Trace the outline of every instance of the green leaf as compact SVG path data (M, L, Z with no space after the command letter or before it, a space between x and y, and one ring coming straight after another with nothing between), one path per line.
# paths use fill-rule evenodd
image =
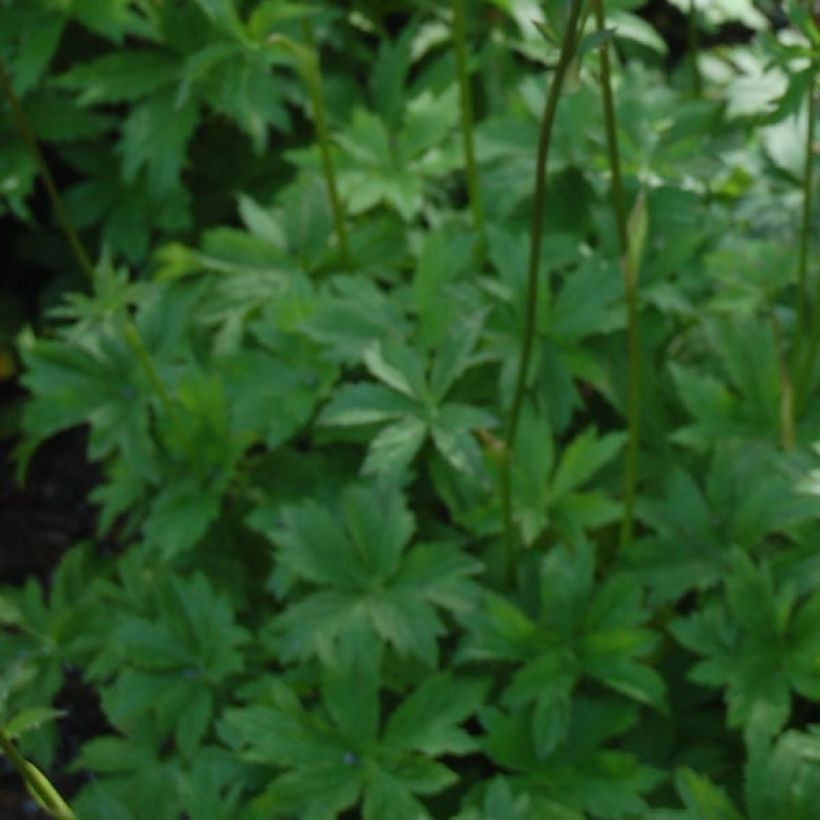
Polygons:
M21 97L36 86L51 62L60 44L66 23L66 18L46 8L9 8L8 13L15 15L17 24L21 26L22 37L14 59L10 65L10 71L16 93ZM0 18L0 24L8 26L12 18L7 21Z
M386 578L394 575L400 566L401 557L415 530L415 519L408 509L405 500L396 488L388 486L375 488L352 487L343 494L341 510L346 532L352 547L365 569L370 573Z
M329 287L320 294L316 310L307 320L304 330L310 337L329 347L333 357L344 363L358 364L365 352L379 339L404 338L409 330L407 320L399 306L374 282L360 275L346 274L332 280Z
M168 559L182 555L193 547L202 539L211 523L218 517L221 506L221 493L212 490L204 492L200 483L188 477L177 483L163 488L151 505L150 511L144 522L143 531L147 545Z
M386 427L375 436L370 445L362 470L363 475L373 475L378 474L395 475L407 469L423 444L428 432L426 424L417 417L408 416Z
M381 40L378 52L370 77L370 83L376 108L392 131L398 129L405 100L404 86L411 66L411 46L416 30L416 26L406 26L396 41Z
M666 55L668 48L664 40L654 28L639 16L626 12L614 10L607 15L607 21L614 29L616 38L630 41L646 47L661 55Z
M231 410L231 427L238 434L249 432L260 436L270 448L277 447L289 439L311 420L317 399L315 385L320 379L311 370L292 367L278 357L259 351L245 351L222 361L220 367L226 377L226 394Z
M626 257L623 262L625 281L628 289L633 289L637 286L640 273L641 263L648 233L649 221L645 192L641 190L630 214L627 227L628 249Z
M514 494L516 501L516 513L525 544L530 545L540 535L547 523L549 514L550 488L554 463L554 445L552 431L545 416L537 414L531 403L526 403L523 408L516 439L515 456L512 467Z
M371 374L395 391L417 401L424 398L427 392L424 368L421 360L415 351L403 344L389 342L385 344L375 343L365 350L363 358L365 365Z
M269 534L278 548L279 568L272 577L272 587L289 588L295 575L318 589L292 603L275 621L289 656L307 658L316 653L325 659L333 655L335 645L346 640L363 645L362 634L388 643L404 655L414 655L433 665L437 654L436 640L445 630L437 610L468 611L475 595L469 577L477 572L480 566L450 545L420 545L407 550L414 524L399 491L394 487L352 487L343 494L339 517L312 501L282 509L280 526Z
M457 725L475 712L484 699L487 682L477 680L455 679L448 674L440 674L429 678L390 715L384 731L384 743L395 749L422 752L433 757L444 754L467 754L476 748L476 741Z
M605 465L614 458L623 445L625 438L622 433L612 433L599 438L594 429L588 428L573 440L564 452L559 462L552 482L551 491L553 498L557 499L576 489L586 482Z
M176 62L167 54L159 51L142 51L130 50L113 52L84 63L77 64L58 78L57 82L60 86L78 91L77 102L81 105L94 105L137 101L175 82L179 68Z
M693 820L741 820L741 815L737 812L724 792L716 787L709 779L696 773L690 769L681 769L676 772L675 781L676 787L688 810Z
M173 91L163 91L134 106L124 124L120 148L123 158L123 177L128 182L132 182L140 171L145 168L150 189L159 194L169 193L178 184L180 175L185 162L187 145L199 121L198 105L193 100L177 106Z
M268 242L275 247L284 251L287 247L287 240L280 222L271 211L261 206L258 202L248 195L239 193L238 199L239 213L244 224L252 234Z
M438 346L445 337L454 353L458 348L460 336L452 331L453 308L449 298L442 298L444 294L452 298L455 284L460 274L467 272L472 257L471 250L473 239L470 235L453 235L450 230L445 231L439 230L431 233L426 237L413 277L413 294L415 311L418 317L420 335L425 344L430 347ZM468 318L467 328L472 329L474 319ZM441 392L439 387L434 386L434 391Z
M600 48L604 45L609 43L613 38L617 28L607 28L593 32L584 36L577 48L576 55L576 59L582 59L584 55L593 50Z
M328 425L351 426L376 423L393 420L414 413L417 409L415 402L408 401L406 397L384 387L373 383L352 383L342 385L334 394L330 401L323 409L319 417L319 423Z
M414 798L411 791L401 783L399 779L385 772L378 770L373 778L367 783L363 807L363 814L364 820L386 820L386 818L396 818L396 820L429 820L430 816L422 804ZM446 787L452 781L453 777L441 779L440 789Z
M463 404L452 402L443 406L434 417L431 433L436 447L444 458L454 469L467 474L480 475L482 463L481 453L473 433L479 429L492 428L496 426L496 419L485 411Z
M244 33L244 29L238 15L233 0L193 0L197 5L214 24L227 33L240 37Z
M337 659L329 666L325 668L322 681L322 692L323 700L342 736L362 755L375 745L379 727L379 674L380 652L366 650L362 652L348 651L346 657Z
M11 739L15 739L23 734L66 715L66 711L47 707L33 707L19 712L7 722L3 728L3 732Z
M435 355L430 374L430 388L435 401L441 403L455 383L465 372L470 365L470 359L482 330L484 315L480 313L463 321L452 322L449 329Z

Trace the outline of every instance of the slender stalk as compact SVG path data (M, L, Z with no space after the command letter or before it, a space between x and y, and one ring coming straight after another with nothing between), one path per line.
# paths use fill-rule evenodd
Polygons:
M338 191L331 147L332 143L327 122L327 117L322 88L321 64L312 23L307 17L302 24L303 36L310 53L304 68L304 76L311 103L315 130L320 151L323 170L326 183L337 236L342 264L347 268L350 264L349 244L345 222L345 214Z
M604 116L608 158L611 176L611 195L621 256L625 257L629 250L628 221L625 196L623 186L617 130L617 121L611 82L611 68L608 42L604 41L600 47L600 85ZM602 32L605 28L604 0L592 0L598 30Z
M794 449L796 441L794 421L794 400L793 389L787 361L783 351L784 347L781 327L774 308L770 308L769 314L776 350L781 389L780 400L780 413L781 445L786 452Z
M807 286L811 239L811 228L813 205L814 173L814 146L816 134L817 98L815 87L817 76L817 62L812 65L807 101L808 119L806 134L803 182L803 207L800 233L797 280L797 335L795 347L798 354L805 349L803 365L797 374L796 395L797 411L802 411L811 389L820 338L820 283L819 281L809 328L809 314ZM809 333L807 348L803 349L803 341Z
M611 82L611 70L608 41L604 40L600 47L600 85L604 116L608 158L611 176L611 194L624 275L627 322L628 385L627 390L627 444L623 482L623 497L624 509L619 539L621 548L626 547L631 540L634 526L634 510L636 497L638 454L640 439L641 386L640 379L641 360L640 349L639 316L636 272L626 271L630 254L630 242L626 201L623 187L617 129L617 121ZM604 0L592 0L598 30L602 32L605 28Z
M520 358L506 434L505 447L506 458L502 462L500 474L507 579L513 580L517 559L517 540L513 525L511 479L511 461L523 403L534 340L539 278L540 256L543 234L547 177L547 165L555 117L565 78L576 50L579 21L583 0L571 0L570 8L559 57L548 93L539 134L531 224L528 270L528 287Z
M15 91L2 59L0 61L0 87L11 109L12 115L19 132L36 164L51 201L57 221L70 247L78 266L89 281L93 283L95 276L94 267L68 215L48 165L38 143L35 133Z
M182 420L177 413L176 407L165 385L162 381L151 357L133 321L126 315L124 323L124 334L128 345L140 365L163 408L172 422L178 429L182 429Z
M459 88L461 115L460 119L467 184L474 227L478 238L480 256L482 256L486 247L486 236L484 219L473 140L474 112L469 73L466 40L466 26L464 0L453 0L453 12L454 20L453 37Z
M93 286L96 277L93 264L69 217L61 195L26 114L17 97L4 66L0 60L0 86L11 107L19 131L29 151L36 161L40 174L49 196L59 225L72 251L79 266ZM181 423L170 395L162 382L136 327L127 313L124 318L124 332L127 343L142 367L158 398L171 419L177 426Z
M21 755L12 741L4 731L0 730L0 749L24 781L28 789L39 805L59 820L75 820L76 816L68 805L48 779L32 764Z
M702 91L703 83L698 62L698 58L700 51L700 40L698 24L698 13L695 0L690 0L687 27L690 66L692 83L692 92L694 97L699 100L702 96Z

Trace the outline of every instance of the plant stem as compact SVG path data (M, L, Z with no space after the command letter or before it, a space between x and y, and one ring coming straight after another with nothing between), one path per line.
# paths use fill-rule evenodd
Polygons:
M629 244L626 203L623 187L617 129L617 121L611 83L611 70L608 41L604 41L600 46L600 86L604 115L608 160L612 180L611 187L611 196L616 222L620 254L625 257L629 249ZM596 24L599 31L605 30L605 18L603 0L592 0L596 18Z
M775 311L773 307L769 311L770 320L775 344L781 388L780 406L781 445L786 452L794 449L796 441L794 422L794 412L793 405L794 401L792 384L787 361L783 351L783 334Z
M55 788L41 772L21 755L12 741L4 731L0 729L0 749L24 781L28 789L37 802L54 817L60 820L75 820L75 815L71 809Z
M535 182L532 209L528 271L528 287L520 358L506 434L505 455L500 472L507 579L513 581L517 560L517 539L514 531L512 510L511 465L534 342L541 246L543 237L548 158L555 117L565 78L575 53L582 0L571 0L570 8L559 57L547 96L540 130L536 161Z
M486 235L482 203L475 157L473 134L474 118L473 102L470 82L466 42L466 26L464 0L453 0L454 29L453 36L460 97L462 139L468 191L474 226L478 238L479 256L483 257L486 246Z
M304 68L304 74L312 109L315 130L320 151L323 170L326 183L337 236L342 264L346 267L350 266L349 246L344 211L338 192L331 147L332 143L327 122L327 117L322 88L321 64L313 27L311 20L307 18L302 23L303 36L309 50L310 55Z
M631 542L634 525L634 510L636 497L638 452L640 440L640 412L641 408L639 312L637 294L637 275L628 275L627 269L630 246L626 200L623 187L617 129L617 121L611 82L611 70L608 41L604 40L600 47L600 85L604 116L608 158L611 176L611 194L624 276L627 323L628 384L627 391L627 446L624 471L623 498L624 507L619 540L622 549ZM600 33L605 30L604 0L592 0L597 28Z
M690 0L687 27L689 55L692 83L692 91L693 95L696 99L700 99L702 95L702 78L698 62L698 58L700 51L700 41L698 23L698 13L695 0Z
M37 166L51 201L57 221L70 247L78 266L89 281L93 283L95 276L94 267L68 215L48 165L38 143L35 133L15 91L2 59L0 61L0 87L11 109L12 115L18 130Z
M810 390L816 362L818 342L820 342L820 284L819 282L809 328L807 284L808 275L813 203L814 175L814 163L813 159L816 130L817 106L815 87L817 75L816 62L812 66L810 74L807 105L808 113L805 148L805 159L803 179L803 206L799 245L797 281L797 333L795 347L798 354L803 350L802 342L808 331L809 337L802 368L797 372L796 403L798 412L802 412Z
M29 151L35 160L51 201L59 225L71 249L80 268L93 287L96 278L93 264L70 219L47 162L41 150L30 122L17 97L2 61L0 61L0 82L3 92L11 107L17 127ZM148 352L131 318L126 314L124 320L124 329L126 341L145 372L163 407L176 424L180 423L172 400L167 390L159 377Z
M124 334L128 345L144 372L162 406L174 425L180 430L183 422L178 415L173 401L165 386L137 329L130 317L126 316L124 324Z

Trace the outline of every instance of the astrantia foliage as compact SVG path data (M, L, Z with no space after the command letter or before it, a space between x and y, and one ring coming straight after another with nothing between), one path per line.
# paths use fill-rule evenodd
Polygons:
M820 35L804 3L788 2L777 32L751 2L679 3L695 33L731 22L760 32L746 44L672 55L635 0L345 3L233 0L0 0L0 46L8 116L0 123L0 198L21 236L18 261L70 272L69 246L91 281L51 298L40 324L17 339L26 397L18 451L21 472L48 438L84 425L89 459L98 465L99 543L74 546L49 578L0 592L0 729L29 758L55 775L76 772L70 801L82 820L268 820L272 818L650 820L815 820L820 802L820 504L817 475L820 315L817 282L816 100ZM102 713L77 744L60 738L61 720L79 686L92 688ZM63 191L52 226L35 191L40 169L34 139Z
M268 534L277 547L272 587L286 592L300 581L309 588L276 619L276 630L282 634L280 651L284 659L333 658L337 645L358 641L360 653L382 642L404 655L413 655L435 667L438 659L437 639L447 631L439 612L465 612L471 608L476 590L470 579L481 567L470 555L448 541L410 545L415 523L396 488L350 487L340 499L341 516L335 515L312 500L280 510L281 525Z

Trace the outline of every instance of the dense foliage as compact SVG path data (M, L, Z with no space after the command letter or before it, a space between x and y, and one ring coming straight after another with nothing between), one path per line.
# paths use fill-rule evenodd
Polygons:
M820 480L814 442L820 441L820 271L811 238L820 225L811 197L820 32L805 2L784 3L777 30L751 1L674 2L692 17L691 51L676 64L634 0L591 3L528 0L301 3L270 0L0 0L6 114L0 127L0 207L20 222L19 258L68 275L45 328L18 337L27 397L19 447L21 470L40 444L62 430L87 424L89 457L100 464L99 530L117 549L79 543L44 585L35 580L0 594L0 721L41 770L64 764L55 699L70 673L96 690L108 729L84 743L69 768L86 775L71 804L82 820L322 818L601 818L814 820L820 802ZM732 21L757 34L744 45L698 50L697 34ZM63 191L54 222L33 194L48 167ZM74 230L98 263L87 265Z

